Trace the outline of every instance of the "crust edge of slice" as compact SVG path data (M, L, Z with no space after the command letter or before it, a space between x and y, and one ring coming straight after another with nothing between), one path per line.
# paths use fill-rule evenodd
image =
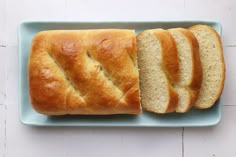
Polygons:
M219 98L220 97L222 93L224 88L225 74L226 70L225 65L223 52L223 48L221 40L221 38L215 29L211 27L206 25L198 24L199 25L195 25L187 29L189 30L197 37L194 33L193 31L196 29L201 28L207 29L209 32L213 33L217 41L220 55L220 59L222 63L222 68L221 66L222 72L222 78L220 84L220 86L218 92L215 97L213 101L211 103L207 105L199 104L194 103L193 107L196 108L202 109L206 109L212 107ZM199 41L199 45L200 47L200 43ZM200 91L201 93L201 88Z

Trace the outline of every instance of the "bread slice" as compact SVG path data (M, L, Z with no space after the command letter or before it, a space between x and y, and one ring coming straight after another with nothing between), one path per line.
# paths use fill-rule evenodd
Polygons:
M176 85L175 87L179 97L178 106L177 104L176 112L180 112L183 113L188 111L192 106L193 102L195 102L198 96L201 84L202 78L202 68L199 53L199 47L198 42L194 35L188 30L183 28L175 28L167 30L171 33L171 34L175 41L178 53L179 67L179 81Z
M224 86L225 74L225 65L224 61L222 44L220 38L218 34L214 29L209 26L203 25L196 25L188 29L194 34L198 41L200 50L200 57L202 64L203 74L203 78L199 96L195 103L194 102L194 107L203 109L206 108L212 107L221 94Z
M174 41L171 35L168 31L161 29L156 29L152 30L148 30L141 33L137 36L138 54L138 65L140 69L140 80L141 100L143 109L153 112L160 113L166 113L175 111L178 101L178 95L174 89L172 84L178 82L179 77L178 73L179 69L177 53L176 46Z

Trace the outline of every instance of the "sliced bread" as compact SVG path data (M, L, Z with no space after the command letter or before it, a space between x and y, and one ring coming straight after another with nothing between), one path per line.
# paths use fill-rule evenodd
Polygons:
M137 36L138 54L138 64L140 71L140 78L141 100L143 109L153 112L160 113L166 113L175 111L178 101L178 96L173 86L174 83L178 82L179 76L179 69L177 52L176 47L174 40L169 32L165 30L161 29L155 29L153 30L148 30L141 33Z
M198 98L194 104L194 107L203 109L206 108L212 107L221 94L224 86L225 74L225 65L224 61L222 44L220 38L218 34L214 29L209 26L203 25L196 25L188 29L195 35L196 39L197 38L199 45L201 64L202 62L203 77L200 92Z
M188 30L183 28L175 28L167 30L171 33L171 34L175 41L178 53L179 67L179 81L175 86L177 92L179 97L178 106L177 104L176 112L180 112L183 113L188 111L192 106L193 102L195 102L198 96L201 84L202 78L202 68L199 53L199 47L198 42L194 35Z

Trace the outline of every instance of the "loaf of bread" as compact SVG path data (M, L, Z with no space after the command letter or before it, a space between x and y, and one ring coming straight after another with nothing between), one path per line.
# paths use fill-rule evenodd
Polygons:
M176 107L178 103L178 95L174 89L173 84L177 83L179 78L179 68L177 52L176 46L174 40L169 32L165 30L161 29L155 29L153 30L148 30L141 33L137 36L138 54L138 63L140 70L140 81L141 97L142 107L146 110L153 112L160 113L166 113L175 111Z
M141 109L139 91L139 83L137 63L136 42L135 32L132 30L110 29L104 30L64 30L44 31L37 33L32 42L31 50L28 62L28 74L30 97L33 108L40 113L49 115L82 114L100 115L113 114L141 114Z
M48 115L82 114L89 115L132 114L141 114L141 100L143 109L153 112L162 114L172 112L186 113L192 107L203 109L211 107L221 95L224 86L225 74L225 68L222 45L220 38L216 31L209 26L201 25L196 25L188 29L180 28L175 28L167 30L159 29L152 29L143 31L136 36L134 30L118 29L78 30L63 30L43 31L36 34L32 42L30 55L28 62L28 72L29 88L31 103L33 107L37 112Z
M167 30L170 32L176 43L178 53L179 67L179 72L180 72L179 76L179 80L176 85L175 83L175 88L177 92L179 97L179 101L176 110L176 112L182 112L180 113L187 112L192 106L192 105L196 100L198 96L201 85L202 79L202 68L199 53L199 47L198 42L194 35L188 30L183 28L174 28Z
M220 37L218 34L212 27L204 25L196 25L188 29L195 35L199 43L200 53L200 57L202 64L203 74L203 78L199 96L195 103L194 102L194 107L198 108L202 108L202 109L211 107L217 101L221 94L224 86L225 74L225 67L222 44Z

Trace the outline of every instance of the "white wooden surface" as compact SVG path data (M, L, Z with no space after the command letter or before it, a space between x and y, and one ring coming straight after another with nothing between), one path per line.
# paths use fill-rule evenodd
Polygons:
M12 157L21 156L28 157L55 156L59 157L74 156L82 156L86 157L95 156L118 156L146 156L150 157L154 156L177 157L223 157L235 157L236 151L235 147L236 137L236 126L235 122L236 118L236 84L235 86L236 72L236 4L236 0L181 0L177 1L173 0L145 0L141 1L131 0L118 0L114 1L104 0L97 1L87 0L25 0L18 1L12 0L0 0L0 108L0 157ZM222 96L223 112L222 122L217 126L206 128L75 128L71 127L63 128L39 128L22 125L18 119L18 87L17 83L18 77L18 53L16 29L21 20L74 20L78 21L121 20L125 21L134 20L160 20L158 19L166 20L177 19L181 20L188 19L208 20L208 19L220 21L223 27L223 42L227 72L224 92Z

